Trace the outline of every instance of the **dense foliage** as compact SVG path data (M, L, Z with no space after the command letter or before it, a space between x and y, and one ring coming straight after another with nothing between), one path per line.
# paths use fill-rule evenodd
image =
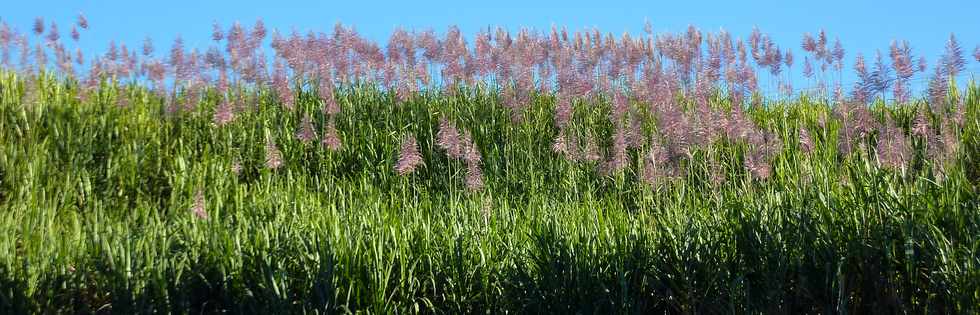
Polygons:
M898 313L902 312L973 313L980 308L980 87L955 88L956 62L940 62L930 97L904 99L908 90L896 92L898 102L870 101L883 91L860 85L850 97L805 94L777 99L764 98L742 78L729 85L710 79L712 66L691 61L687 81L675 71L656 69L658 79L621 74L603 82L579 74L546 89L540 77L498 73L488 75L443 73L444 81L385 84L353 69L348 80L329 82L325 73L340 74L338 63L317 63L315 54L280 57L291 66L249 79L236 54L247 41L233 28L227 34L216 28L215 40L240 41L228 50L230 66L178 70L186 64L172 58L169 68L151 59L139 67L147 77L132 79L118 57L99 59L89 76L80 77L64 67L52 72L40 62L29 68L6 65L0 74L0 313L200 312L267 313L301 312L548 313ZM385 63L410 64L387 53L365 69L383 69ZM841 63L819 40L810 39L828 64ZM445 41L437 41L443 56L453 53ZM617 64L601 52L598 64ZM632 83L658 81L649 90ZM154 70L171 75L157 81Z

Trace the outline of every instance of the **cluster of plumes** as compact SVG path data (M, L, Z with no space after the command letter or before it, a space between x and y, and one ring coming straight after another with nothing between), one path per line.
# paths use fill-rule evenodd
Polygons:
M845 156L857 150L864 151L865 141L869 135L873 132L875 121L867 107L862 104L857 104L849 102L844 102L834 108L834 116L841 122L841 126L838 131L838 136L837 143L839 152Z
M322 146L333 151L339 151L343 147L336 127L335 120L337 116L341 111L340 107L334 95L334 84L329 80L319 80L318 93L323 104L322 109L323 114L326 116L327 122L324 126L323 135L321 142Z
M756 28L750 35L749 42L752 57L761 68L767 69L773 78L780 78L784 65L787 69L791 69L795 59L792 51L787 48L784 54L781 48L777 47L769 37ZM780 79L778 83L777 89L781 91L792 91L792 86L790 82ZM825 37L821 31L823 41L821 46L825 46ZM809 33L804 35L809 38Z
M110 42L105 53L88 60L89 69L81 81L84 88L79 92L79 97L87 97L87 92L98 87L102 79L141 81L150 83L153 91L168 100L168 109L172 112L183 110L194 110L202 99L205 89L214 89L227 98L229 89L232 85L264 84L268 81L267 62L261 47L266 31L260 20L249 30L236 23L226 32L217 32L212 36L216 45L222 40L226 42L226 47L213 46L203 52L197 49L185 49L183 39L177 35L167 57L154 57L155 49L153 42L148 38L143 41L141 49L130 48L125 44ZM76 49L75 55L67 54L52 23L46 36L47 46L55 53L58 69L63 75L76 76L76 70L70 67L72 59L80 66L85 64L81 50ZM49 64L43 48L39 44L33 53L25 48L20 55L25 69L30 65L29 58L33 58L33 64L41 68ZM216 124L225 124L234 119L234 114L241 106L225 106L215 116ZM27 38L3 24L0 28L0 38L16 38L27 48ZM9 41L1 41L1 45L7 57L3 62L3 66L9 66ZM76 27L83 29L88 29L88 21L80 14ZM43 23L35 22L34 32L44 31ZM78 31L73 25L72 38L78 40ZM239 100L225 99L231 103Z
M822 80L831 68L839 73L843 70L845 51L839 39L835 39L832 46L828 46L829 42L828 36L824 30L820 30L815 37L809 33L805 33L802 40L801 47L807 54L804 58L802 73L806 78L812 80L816 79L817 83L815 89L823 94L825 94L827 88L825 80ZM839 81L835 83L835 91L839 90L842 83Z
M534 90L555 91L558 86L565 97L584 97L597 92L609 92L617 85L631 88L639 99L652 103L669 103L678 91L717 85L725 87L739 98L756 90L756 77L743 41L734 39L728 33L704 34L691 26L686 33L639 37L604 35L595 30L571 34L565 29L553 29L546 35L524 29L514 35L502 29L479 33L470 44L454 26L441 39L434 31L412 32L396 29L384 48L359 36L356 31L338 24L331 34L309 32L304 35L294 32L286 36L273 32L270 43L275 52L270 71L261 47L268 34L263 23L258 20L250 30L237 23L226 29L216 24L212 31L213 45L206 50L187 49L179 35L174 41L166 58L154 58L154 44L148 39L144 41L141 54L123 44L110 43L107 52L90 60L91 67L84 81L92 89L104 78L143 80L153 83L154 90L174 103L180 102L182 106L172 106L175 110L194 109L206 87L214 87L223 94L233 85L259 84L271 87L281 99L282 106L292 110L296 89L310 87L300 82L319 82L320 95L328 112L337 109L332 93L333 85L359 82L381 85L403 101L425 86L440 84L450 93L456 85L499 84L503 89L501 102L513 110L516 119ZM46 65L45 48L39 45L33 52L26 35L21 35L4 24L0 32L5 59L4 65L9 65L11 42L21 45L24 64ZM774 46L767 41L760 49L767 60L757 59L770 67L772 58L788 61L792 58L772 57ZM46 41L60 44L55 27L49 27ZM60 60L73 59L59 45L53 45ZM34 30L40 35L46 29L40 18ZM77 75L74 69L62 68L64 75ZM87 22L81 17L77 26L87 28Z
M962 126L962 119L963 111L958 109L950 115L945 111L937 113L932 113L926 108L922 108L916 112L916 116L912 119L911 132L912 136L917 137L924 145L927 159L931 159L934 172L938 175L944 175L946 164L950 163L956 155L959 149L959 141L956 132L956 126ZM932 120L933 116L938 124L938 128L933 128Z
M61 73L74 73L76 65L80 66L84 64L85 59L80 49L76 47L75 51L71 51L64 44L57 24L53 22L46 26L43 18L38 17L34 21L30 34L37 38L38 42L32 45L29 38L29 34L23 34L12 28L5 22L0 23L0 65L9 68L14 68L12 59L15 53L19 58L19 66L22 71L29 71L35 66L49 70L53 68L46 68L53 64L55 70ZM76 44L81 36L79 29L88 29L88 23L84 15L79 14L77 23L71 25L70 37ZM54 54L54 60L49 59L48 52Z
M459 86L483 86L498 91L499 102L511 111L512 120L520 123L525 108L534 94L555 95L555 124L559 131L553 143L554 151L569 160L595 163L608 175L629 167L628 150L644 150L642 175L652 182L681 175L680 166L695 150L723 138L750 143L744 163L753 175L761 180L771 175L771 161L781 142L742 114L746 99L758 100L758 70L775 80L780 91L794 91L788 79L796 58L790 49L778 47L769 36L756 29L744 41L725 32L705 33L692 26L679 33L654 34L648 23L642 36L603 34L595 29L575 32L555 27L544 33L523 29L513 34L501 28L479 32L469 43L457 27L450 27L442 37L431 31L395 30L384 46L361 37L354 29L337 24L331 32L270 33L260 19L247 28L237 22L226 28L216 23L211 30L212 45L204 51L186 48L178 35L166 57L155 57L153 41L145 39L140 50L110 41L106 53L89 59L80 98L97 88L103 79L142 81L166 101L171 112L196 109L208 89L220 94L212 117L218 127L233 123L245 103L240 86L273 91L286 111L297 111L295 96L308 89L320 99L324 116L320 144L331 150L342 148L335 122L340 110L334 89L355 84L379 87L403 104L423 89L440 89L446 95L468 90ZM843 122L839 145L845 154L862 145L874 130L881 130L880 152L903 149L893 129L878 129L863 103L885 95L890 87L894 98L902 103L911 97L909 83L914 74L926 71L925 58L915 58L907 41L894 41L887 58L879 51L870 65L858 54L853 66L858 78L847 100L839 78L834 87L836 114ZM80 50L68 54L56 24L37 18L30 34L23 34L0 22L0 65L12 69L11 56L19 56L24 72L52 65L46 54L53 51L58 73L67 76L79 75L74 67L86 64ZM845 52L839 40L832 41L822 29L815 35L803 35L803 74L824 92L829 69L842 72ZM943 104L950 86L947 80L965 70L965 60L957 39L951 35L946 45L946 52L935 65L928 91L934 107ZM478 152L467 131L461 133L450 125L440 132L439 144L451 157L467 160L468 186L479 187L483 184ZM583 132L569 128L577 106L600 103L602 99L610 99L613 134L608 142L595 130ZM408 174L422 163L414 137L403 140L397 171ZM311 143L319 137L311 116L304 116L295 135L302 143ZM274 141L266 146L266 167L276 169L284 163ZM76 42L89 23L81 14L70 32ZM812 140L805 128L798 131L801 150L812 151ZM711 108L713 96L731 99L731 111ZM639 113L651 113L657 125L653 134L643 132L645 117ZM275 55L267 57L262 46L269 38ZM892 162L903 155L888 154L881 161ZM688 100L693 106L680 105L678 100ZM980 62L980 46L973 52ZM32 47L29 36L40 40ZM606 149L599 143L612 143Z
M858 80L855 84L852 94L854 99L858 102L863 103L876 97L885 98L889 86L893 87L893 97L898 102L907 102L911 92L908 86L909 79L917 72L925 71L925 60L921 58L917 67L913 62L911 49L905 41L899 42L893 41L890 48L890 55L892 62L891 68L886 64L880 51L876 51L874 63L869 69L862 54L858 54L854 65L854 69L858 76Z
M563 128L559 132L553 144L553 150L567 159L574 162L582 161L589 162L597 162L601 160L602 156L599 151L599 148L594 135L590 133L584 134L584 139L580 139Z
M570 119L561 117L560 110L556 109L556 120L558 132L552 146L554 152L569 161L597 163L601 173L613 175L630 167L629 151L634 149L641 158L638 173L644 181L654 186L684 176L683 162L692 160L697 150L704 149L710 153L712 145L722 140L746 143L749 149L745 155L745 167L754 178L764 180L771 175L771 161L781 149L781 140L774 134L757 125L745 116L740 106L735 106L730 109L717 109L710 106L710 96L702 95L697 97L691 110L686 111L676 104L665 104L651 108L657 127L649 134L643 127L644 117L637 111L639 104L622 93L612 95L609 121L614 124L609 147L603 151L596 143L595 133L586 131L582 140L567 123ZM726 175L717 159L710 159L708 163L711 180L716 183L724 182ZM568 105L556 104L557 109ZM556 102L562 102L560 95Z
M332 151L338 151L342 149L342 143L339 137L334 121L333 117L329 117L323 128L322 139L318 139L315 125L311 116L305 115L299 123L294 138L304 145L314 143L319 140L321 145L325 148ZM284 163L282 153L274 140L270 138L265 145L265 167L273 171L279 169ZM241 170L241 165L236 161L233 169L236 174ZM219 108L215 118L217 124L219 114L223 111ZM226 121L225 118L220 121Z
M757 128L748 132L747 139L749 151L745 153L745 167L753 177L761 180L768 179L772 174L771 160L782 150L782 142L776 134Z
M453 123L444 117L440 119L439 128L436 137L436 145L446 153L450 158L464 161L466 165L466 172L465 181L466 187L472 191L481 190L484 186L483 174L480 165L482 161L482 157L478 147L473 140L471 133L467 130L461 133Z
M627 149L642 147L644 141L642 126L642 119L626 94L618 90L612 97L611 108L609 119L614 125L611 148L608 157L604 159L599 150L594 134L590 133L585 135L584 144L580 142L569 130L569 124L572 114L571 100L566 96L559 93L556 99L556 107L555 121L559 131L553 143L552 148L556 153L571 161L602 162L601 169L606 173L611 174L623 170L627 165Z
M685 113L675 108L662 110L658 122L658 128L663 130L664 143L656 150L665 156L659 160L665 160L669 166L666 174L676 176L682 173L677 168L681 160L691 158L696 148L708 148L714 143L723 139L733 142L746 143L748 148L744 155L744 166L752 177L761 180L767 179L772 174L771 161L781 149L781 142L776 135L747 118L739 105L726 112L709 107L706 99L699 100L695 109L689 113ZM718 166L717 161L713 160L709 162L711 179L724 179L723 174Z
M888 119L879 130L876 151L877 159L880 164L889 168L898 169L904 169L911 153L911 147L903 131L900 127L896 126L894 120Z
M898 170L906 170L913 155L914 139L920 140L926 153L925 157L930 161L936 173L942 175L945 166L956 156L959 145L956 132L963 124L964 107L959 106L950 110L931 111L928 107L919 108L912 120L910 130L907 132L895 122L888 114L883 121L876 120L864 105L849 103L844 103L834 109L834 114L841 123L838 133L838 151L845 156L853 152L868 153L868 144L874 142L874 155L880 165L886 168ZM934 128L933 120L939 128ZM801 144L803 138L801 133Z
M224 95L231 86L251 84L272 87L284 107L293 110L297 89L317 88L328 113L339 110L332 95L335 84L366 83L381 86L403 102L423 88L441 85L445 92L454 94L456 85L495 85L501 88L501 103L512 109L514 119L520 121L521 111L534 91L559 93L561 114L566 117L572 100L602 93L610 96L618 89L630 89L635 100L649 104L671 104L679 92L691 95L723 91L737 103L758 90L756 69L764 70L778 82L778 90L793 91L788 72L795 62L792 51L776 46L770 37L755 28L745 41L726 32L705 33L692 26L679 34L654 34L648 24L644 36L602 34L597 30L572 32L554 27L546 34L523 29L513 34L501 28L479 32L469 43L457 27L450 27L441 38L433 31L395 30L384 46L361 37L355 30L337 23L332 32L283 33L271 32L272 66L261 48L269 33L260 19L248 29L237 22L226 28L216 23L211 30L212 45L204 51L186 48L178 35L166 58L155 58L152 40L144 40L141 54L123 44L110 43L106 52L89 60L90 69L84 81L92 89L104 78L142 80L154 83L154 90L180 106L170 106L175 110L196 108L205 88L213 87ZM873 67L866 67L860 55L854 65L860 79L853 90L854 99L862 103L892 87L895 99L906 100L909 95L908 79L916 72L925 71L924 58L915 62L907 42L894 42L890 48L891 66L887 65L881 53L876 54ZM64 48L56 23L47 27L40 17L33 23L33 34L43 41L32 48L27 36L0 24L0 47L3 51L2 65L10 66L11 49L19 48L23 67L48 65L47 51L54 51L61 74L76 75L71 63L85 64L79 49L75 57ZM831 67L841 72L845 53L839 40L831 43L822 29L816 36L805 34L801 45L806 54L803 61L803 74L810 79L819 68L818 89L825 90L824 73ZM952 35L943 58L937 65L937 79L930 91L941 92L942 78L962 72L964 63L961 50ZM71 31L75 40L79 29L88 29L88 22L81 14ZM842 91L839 80L834 93Z
M325 148L332 151L341 151L342 145L334 120L334 116L327 116L327 121L323 127L322 138L319 140L321 145ZM300 123L296 132L296 139L305 144L309 144L318 140L318 136L312 118L307 114Z
M404 176L412 173L419 167L425 165L419 149L418 144L414 135L409 134L402 138L398 159L394 168L398 174Z

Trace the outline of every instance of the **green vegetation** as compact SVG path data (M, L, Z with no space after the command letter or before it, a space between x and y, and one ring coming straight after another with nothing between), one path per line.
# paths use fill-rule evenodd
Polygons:
M951 92L946 104L930 106L921 101L899 105L876 103L869 108L876 121L894 120L914 152L900 167L880 166L872 133L867 144L845 155L837 150L841 120L833 114L835 105L809 97L750 106L744 111L753 123L779 137L782 143L770 161L771 177L755 177L745 169L746 142L723 139L694 150L678 164L680 175L648 183L640 176L651 141L628 151L628 164L620 170L603 171L602 162L572 161L555 152L554 96L533 95L517 116L495 98L498 92L482 88L459 88L453 93L424 92L399 103L392 94L371 86L345 86L334 92L342 111L334 117L343 148L331 151L316 141L305 143L294 135L307 115L321 134L327 121L314 88L298 89L294 110L284 109L273 91L238 88L227 93L244 105L229 124L218 126L212 121L221 96L208 89L197 107L168 111L168 101L139 85L103 84L79 98L79 84L47 74L24 76L5 70L0 79L0 313L300 312L443 313L846 313L974 313L980 305L980 86ZM482 158L483 188L466 188L467 163L450 157L434 143L442 117L470 132ZM609 152L614 131L606 99L578 100L567 132L597 138L600 152ZM966 115L953 131L957 150L944 160L929 159L927 140L912 133L916 112L926 111L932 130L940 130L946 114L958 105ZM403 137L415 135L425 164L404 177L394 171ZM281 168L265 167L270 140L281 152ZM724 113L732 109L725 97L714 96L711 107ZM799 128L809 129L813 151L800 147ZM641 119L646 135L659 134L656 119ZM645 104L631 104L637 116L650 115Z

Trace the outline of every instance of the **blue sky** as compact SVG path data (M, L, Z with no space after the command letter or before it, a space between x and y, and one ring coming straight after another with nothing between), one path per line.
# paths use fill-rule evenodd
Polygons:
M261 17L269 28L287 32L293 28L303 31L310 29L329 31L336 22L352 25L364 36L382 43L397 25L412 29L432 28L440 32L450 25L457 25L469 36L489 26L504 26L515 32L521 25L545 31L553 25L567 26L572 30L597 27L604 32L641 34L645 19L650 20L655 32L679 32L692 24L705 31L714 31L724 28L735 35L744 37L756 26L768 34L782 47L791 47L799 61L792 71L799 74L803 55L799 45L803 33L825 29L831 38L839 37L847 51L848 67L858 51L869 57L879 48L887 56L888 45L892 39L908 39L916 56L925 55L931 67L942 51L950 32L955 33L968 55L980 41L980 22L975 14L980 11L980 1L864 1L649 1L627 2L605 1L404 1L202 1L175 0L165 1L49 1L30 1L7 1L0 12L0 18L23 31L28 31L35 16L64 25L73 22L78 12L84 12L90 23L90 30L82 34L82 48L87 52L102 52L111 38L137 48L145 36L153 38L159 52L169 47L175 35L180 34L188 47L207 48L212 23L216 21L226 26L235 20L250 24ZM980 65L971 58L966 72L980 73ZM69 31L62 26L63 35Z

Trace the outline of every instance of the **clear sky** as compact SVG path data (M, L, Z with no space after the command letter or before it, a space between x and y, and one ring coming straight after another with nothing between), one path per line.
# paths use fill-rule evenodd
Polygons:
M780 47L791 47L798 61L793 70L798 76L802 62L801 36L805 32L814 33L823 27L831 38L839 37L846 51L847 67L851 65L857 50L869 58L878 48L887 56L888 43L895 38L909 40L915 57L926 55L930 69L941 54L946 40L951 32L956 34L966 54L970 55L980 40L980 0L887 1L835 0L815 1L684 1L534 1L530 0L460 1L299 1L287 0L265 1L191 1L187 0L145 1L102 0L96 1L27 1L9 0L1 6L0 19L23 31L28 31L37 15L64 25L74 22L77 12L84 12L90 23L90 30L82 34L82 49L88 52L103 52L110 38L137 48L145 36L153 37L158 52L167 49L175 35L180 34L188 47L208 48L211 24L216 21L226 26L235 20L250 25L258 18L262 18L268 28L288 32L292 29L330 31L336 22L352 25L364 36L382 43L397 25L410 29L432 28L442 33L448 25L458 25L469 40L478 30L493 26L503 26L513 31L524 26L546 31L553 25L568 26L570 30L597 27L604 32L641 34L645 19L652 23L655 32L680 32L692 24L705 31L716 31L723 28L737 36L744 37L756 26L771 36ZM966 73L980 73L980 65L970 57ZM69 30L62 26L62 36L67 36ZM913 82L913 86L920 86L926 83Z

